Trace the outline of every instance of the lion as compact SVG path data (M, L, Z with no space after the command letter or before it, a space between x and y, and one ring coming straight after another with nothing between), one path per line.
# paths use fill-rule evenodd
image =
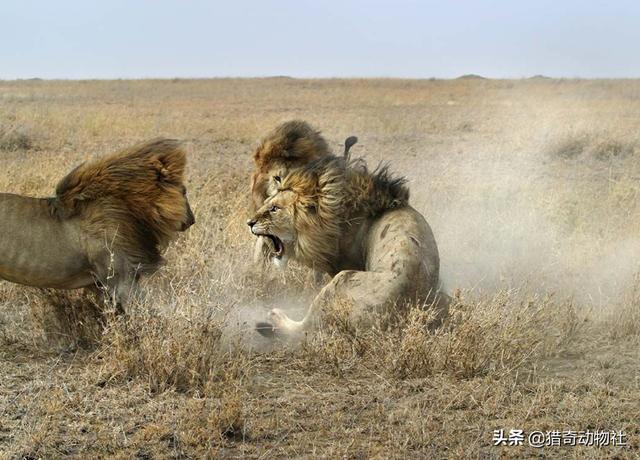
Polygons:
M91 162L79 165L57 184L55 196L48 198L34 198L4 193L0 195L0 279L29 286L62 289L92 288L102 290L120 314L140 275L154 273L163 261L161 254L172 240L196 222L187 198L183 178L187 156L177 140L155 139Z
M277 187L277 181L286 175L290 169L305 165L315 160L332 155L327 143L321 133L306 122L301 120L291 120L277 126L262 139L253 156L256 169L251 177L251 211L254 212L261 207L267 198ZM257 262L267 260L273 248L269 246L269 239L257 238L253 258ZM351 148L359 139L355 136L351 136L345 140L343 156L347 159Z
M305 317L300 321L291 320L281 309L270 310L269 322L257 324L258 331L267 336L295 337L318 326L327 306L339 298L352 305L349 317L356 323L368 324L375 315L388 313L391 308L412 305L432 305L435 310L433 325L437 325L446 315L448 295L439 292L439 252L431 229L423 216L409 205L409 193L405 179L392 177L386 165L370 172L362 160L352 161L333 156L327 156L290 171L286 176L276 180L278 187L247 223L255 236L269 239L274 249L272 257L277 265L286 266L288 260L296 260L307 266L331 275L332 279L314 299Z

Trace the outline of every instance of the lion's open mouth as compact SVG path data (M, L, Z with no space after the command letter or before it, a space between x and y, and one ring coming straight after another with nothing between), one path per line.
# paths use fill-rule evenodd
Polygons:
M273 253L275 257L280 258L283 256L284 252L284 245L281 240L277 237L273 235L263 235L269 238L273 245Z

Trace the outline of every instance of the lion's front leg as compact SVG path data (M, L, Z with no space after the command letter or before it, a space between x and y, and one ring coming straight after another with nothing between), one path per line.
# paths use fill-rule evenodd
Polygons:
M270 311L268 315L268 322L261 322L256 325L256 330L264 336L269 337L279 336L285 338L295 338L303 334L305 330L303 321L296 321L289 318L287 314L280 309L276 308Z
M98 259L94 266L93 274L95 279L96 287L99 291L102 299L103 306L107 308L113 308L117 315L126 313L125 309L132 299L137 290L137 283L139 276L139 272L136 267L132 267L127 261L122 258L109 256Z
M118 316L126 313L125 306L129 304L136 288L135 276L124 275L104 280L96 279L96 287L99 292L104 307L112 308Z
M271 338L275 337L290 338L295 338L300 336L315 325L317 317L317 313L321 310L323 306L335 299L337 283L341 278L339 273L330 283L325 286L315 298L303 320L299 321L292 320L282 310L277 308L270 311L268 315L268 322L261 322L256 325L256 329L261 335Z

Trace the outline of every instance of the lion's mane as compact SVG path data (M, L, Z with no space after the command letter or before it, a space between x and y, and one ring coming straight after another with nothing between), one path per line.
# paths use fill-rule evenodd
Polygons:
M292 120L280 124L264 137L255 152L253 158L259 172L267 172L270 164L279 160L289 163L292 168L330 154L329 148L321 133L304 121L298 120Z
M106 243L112 245L115 250L123 253L131 264L139 267L144 271L153 271L162 261L161 252L175 236L184 215L184 191L183 178L186 162L186 155L179 142L171 139L154 139L92 162L81 164L60 181L56 188L56 195L50 202L52 213L61 219L81 219L82 227L90 236L107 239Z
M282 166L287 170L291 168L302 166L317 159L330 155L330 150L325 140L320 133L303 120L291 120L277 126L262 139L253 156L256 167L251 179L252 207L253 211L259 208L267 197L270 170L275 167Z
M340 256L339 251L340 241L351 228L356 228L364 219L378 217L387 210L407 206L409 199L409 191L406 185L406 179L402 177L392 177L385 164L370 172L363 160L347 161L343 158L330 155L293 170L284 180L279 190L292 190L297 196L295 225L297 234L296 249L296 258L307 265L316 266L330 273L335 273Z

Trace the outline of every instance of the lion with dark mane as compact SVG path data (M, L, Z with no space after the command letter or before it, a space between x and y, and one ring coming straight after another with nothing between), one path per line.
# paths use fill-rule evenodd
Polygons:
M332 155L328 145L321 133L306 122L301 120L292 120L279 124L262 139L253 156L256 169L251 178L251 209L254 213L273 192L278 186L277 180L287 175L289 170L305 165L315 160ZM269 239L257 238L254 254L256 262L265 259L273 248L269 248ZM350 136L345 140L343 153L345 158L348 156L350 148L357 143L358 139L354 136Z
M269 313L270 323L258 324L258 330L265 335L295 336L308 330L318 324L327 305L343 297L353 306L349 316L357 323L368 322L376 314L385 314L392 306L401 307L411 305L434 306L436 321L440 321L446 313L447 295L439 293L439 254L432 231L422 215L409 205L409 193L405 179L392 177L386 166L370 172L362 160L353 161L329 155L290 170L286 176L273 179L277 186L248 223L254 235L269 239L274 249L271 258L283 267L290 258L329 274L333 279L317 295L303 320L294 321L278 308Z
M55 196L50 198L35 198L0 193L0 278L29 286L68 289L100 287L121 310L140 274L154 273L163 261L162 252L177 235L191 226L195 221L187 199L183 178L186 161L186 156L178 141L167 139L156 139L77 167L58 183Z

